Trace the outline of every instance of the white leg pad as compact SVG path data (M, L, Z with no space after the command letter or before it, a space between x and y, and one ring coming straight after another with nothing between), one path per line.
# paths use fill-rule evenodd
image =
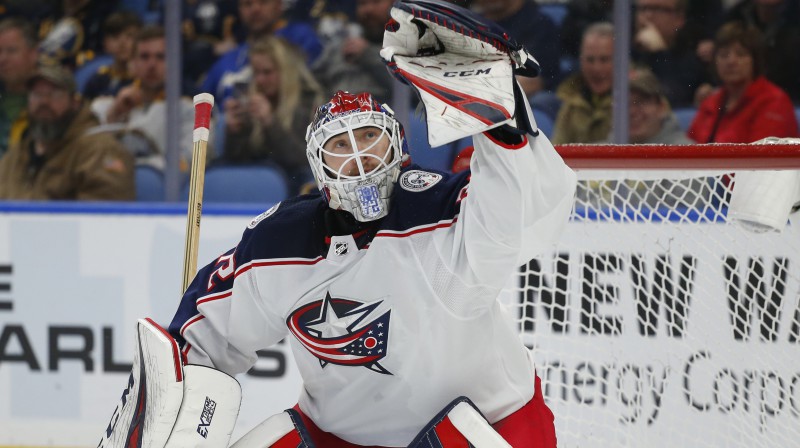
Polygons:
M97 448L175 448L182 447L223 448L227 447L238 413L241 400L241 387L235 379L222 372L212 368L194 365L183 366L177 342L162 328L150 319L139 319L137 326L136 347L132 372L120 403L115 409L110 422Z
M97 448L122 448L130 446L140 446L144 448L162 448L168 439L183 399L183 368L177 343L167 332L150 319L139 319L137 325L137 334L133 368L126 388L123 392L120 404L116 408Z
M185 365L184 398L166 447L171 448L195 447L202 448L223 448L227 447L238 416L241 400L241 388L239 383L232 377L218 370L209 367L197 365Z
M472 406L465 402L461 402L454 407L447 415L454 427L476 448L512 448Z
M272 416L255 427L236 442L229 448L267 448L273 445L286 435L297 430L290 415L286 412L282 412Z
M468 446L476 448L511 448L510 444L503 439L488 422L471 401L465 397L459 397L448 405L423 428L408 448L451 448Z

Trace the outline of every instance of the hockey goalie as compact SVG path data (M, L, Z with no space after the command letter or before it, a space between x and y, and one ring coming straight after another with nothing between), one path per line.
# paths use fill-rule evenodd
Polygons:
M369 93L339 92L319 108L307 132L307 155L320 192L286 200L251 220L238 245L199 271L185 294L167 331L147 319L139 322L139 347L131 381L99 445L110 447L227 447L238 411L240 389L232 377L247 371L257 361L256 352L287 338L304 383L295 406L267 419L231 446L236 447L477 447L554 448L556 444L553 416L544 401L532 357L497 297L517 267L552 245L569 216L576 178L537 127L514 76L538 72L536 60L497 26L442 0L412 0L394 4L381 53L391 73L414 89L424 107L433 145L472 135L475 149L470 170L455 175L424 169L410 159L401 124L388 106L377 103Z

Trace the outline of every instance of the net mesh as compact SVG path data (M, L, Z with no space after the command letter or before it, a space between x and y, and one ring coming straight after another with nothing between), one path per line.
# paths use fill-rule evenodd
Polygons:
M581 176L570 222L554 250L522 267L518 285L510 289L509 299L526 344L532 348L545 399L555 415L560 447L597 446L732 446L800 446L800 230L790 222L779 231L764 231L768 227L736 225L727 216L737 176L726 172L586 171ZM774 198L767 194L759 200L762 206Z

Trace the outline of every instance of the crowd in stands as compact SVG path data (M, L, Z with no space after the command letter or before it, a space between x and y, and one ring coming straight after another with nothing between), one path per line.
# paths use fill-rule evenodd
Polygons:
M338 90L369 91L377 98L392 105L393 81L379 55L383 30L394 0L183 0L181 29L183 54L180 123L167 123L165 93L167 67L163 1L125 0L10 0L0 5L0 199L132 199L136 197L133 174L137 165L164 170L167 150L166 136L168 125L181 128L180 170L185 174L191 162L192 94L210 92L217 98L209 157L210 165L269 166L281 172L292 194L313 188L306 160L304 135L314 107ZM800 0L633 0L629 116L629 138L632 143L752 142L767 136L797 137L800 96ZM614 44L613 0L572 0L564 2L525 0L451 0L497 22L534 54L543 67L541 77L519 79L537 115L554 143L598 143L611 141ZM438 169L463 169L469 164L469 144L459 143L450 148L452 158ZM691 123L676 119L675 112L692 111Z

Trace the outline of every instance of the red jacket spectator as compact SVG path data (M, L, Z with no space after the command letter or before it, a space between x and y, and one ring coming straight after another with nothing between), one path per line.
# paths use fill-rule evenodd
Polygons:
M722 110L728 96L724 87L708 97L702 102L688 132L689 137L699 143L750 143L769 136L782 137L798 137L798 125L791 100L785 92L762 76L755 79L746 89L744 95L731 111Z

